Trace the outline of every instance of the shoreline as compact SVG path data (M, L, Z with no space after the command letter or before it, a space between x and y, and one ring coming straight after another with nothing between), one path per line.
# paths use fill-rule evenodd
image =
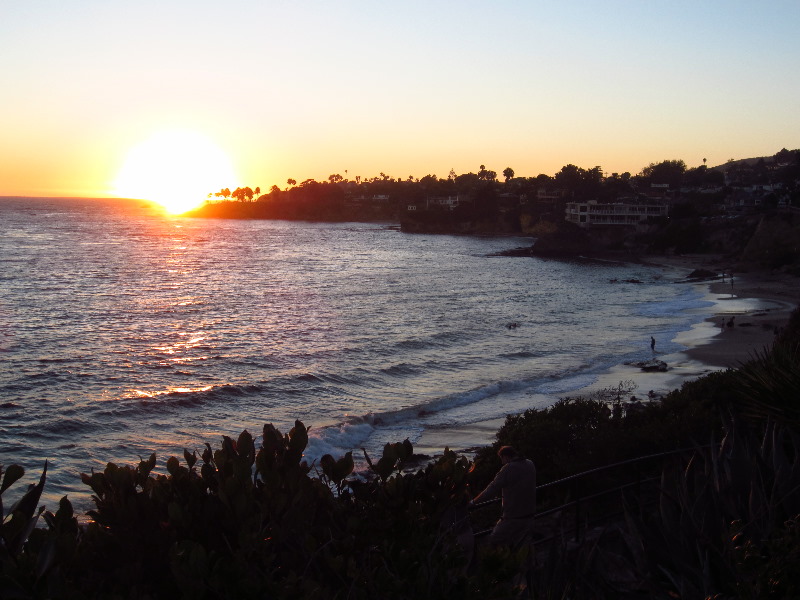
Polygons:
M566 394L553 397L553 403L562 397L578 397L606 388L617 387L622 381L632 381L636 386L630 395L640 401L657 398L679 388L685 383L716 371L735 368L771 346L777 332L783 327L800 300L800 278L781 273L758 271L733 274L733 286L730 281L728 262L717 256L698 255L694 256L646 256L640 261L660 267L679 284L706 286L705 297L714 305L695 310L706 317L686 331L678 333L672 340L684 346L684 350L664 355L655 350L653 357L668 364L667 372L645 372L636 366L620 364L599 375L594 383ZM506 418L497 418L438 430L426 430L414 445L415 453L433 456L441 454L445 448L471 456L480 448L489 446L496 441L496 435ZM725 279L691 281L684 278L695 269L704 269L718 273L726 272Z

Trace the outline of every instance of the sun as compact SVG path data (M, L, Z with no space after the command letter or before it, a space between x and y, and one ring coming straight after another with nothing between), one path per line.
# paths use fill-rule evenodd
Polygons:
M156 133L130 150L114 183L115 194L121 197L145 199L159 203L170 213L178 214L192 209L203 203L209 194L226 187L237 187L237 178L229 158L217 145L201 134L191 131L174 130Z

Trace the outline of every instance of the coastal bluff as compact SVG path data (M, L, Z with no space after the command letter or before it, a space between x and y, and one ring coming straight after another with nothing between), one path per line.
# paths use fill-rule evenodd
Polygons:
M634 236L629 232L619 229L608 228L589 230L568 222L551 222L543 221L526 229L524 233L535 238L532 246L512 249L499 253L504 256L528 256L562 258L570 258L582 256L593 256L609 252L632 254L646 251L646 245L639 240L640 233Z
M512 249L502 252L503 256L528 256L562 258L603 255L636 257L649 254L668 255L715 255L724 257L728 267L740 272L768 269L775 269L794 274L800 274L800 215L785 212L784 214L746 215L709 219L675 219L665 224L656 224L626 228L603 227L599 228L582 228L572 223L543 221L524 229L522 233L535 238L532 246Z

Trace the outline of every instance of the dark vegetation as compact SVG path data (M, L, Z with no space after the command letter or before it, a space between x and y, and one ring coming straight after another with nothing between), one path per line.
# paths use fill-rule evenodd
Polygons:
M270 425L264 425L259 446L246 430L235 440L224 436L220 447L168 458L159 474L155 455L132 466L109 464L104 471L81 476L93 493L92 522L80 526L66 496L54 513L37 506L47 472L12 505L1 508L0 597L12 598L513 598L515 575L526 562L525 550L486 552L468 569L468 557L446 526L448 516L491 478L498 467L494 451L498 445L511 443L536 460L542 483L598 466L649 453L690 448L683 460L663 463L655 502L645 510L629 508L627 516L578 544L565 537L540 550L532 588L537 597L606 598L784 598L800 596L800 461L800 314L797 310L776 344L739 369L716 373L686 384L658 402L635 405L625 401L630 391L626 383L590 398L565 398L550 408L510 416L498 433L497 444L480 452L473 463L450 450L423 467L408 468L414 452L408 442L387 445L380 460L369 460L369 476L354 476L352 454L309 465L302 459L308 428L299 421L285 436ZM0 500L25 473L12 464L3 471ZM541 501L554 504L569 499L574 490ZM590 485L605 485L602 476Z

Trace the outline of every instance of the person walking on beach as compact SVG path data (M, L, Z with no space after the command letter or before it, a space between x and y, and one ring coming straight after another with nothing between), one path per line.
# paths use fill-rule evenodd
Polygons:
M530 530L536 510L536 468L532 461L523 457L516 449L510 446L502 446L498 452L502 466L493 481L480 493L470 501L469 506L473 507L480 502L502 495L502 513L488 538L489 545L503 545L513 547L523 540Z
M654 338L654 337L651 336L650 346L652 351L654 352L656 342Z

